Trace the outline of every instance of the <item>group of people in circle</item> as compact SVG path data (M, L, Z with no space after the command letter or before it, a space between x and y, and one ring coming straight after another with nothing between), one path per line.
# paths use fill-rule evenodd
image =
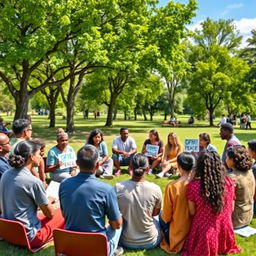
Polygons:
M108 240L109 255L122 255L123 248L138 249L149 249L159 246L168 253L179 253L183 256L212 256L220 254L238 253L242 250L235 242L234 229L249 225L253 217L253 206L255 190L255 179L254 175L256 167L252 162L256 157L256 140L248 141L248 149L242 145L235 135L231 124L223 124L220 128L220 136L226 143L222 156L218 155L216 148L212 145L209 134L203 132L199 136L200 152L183 152L183 147L176 134L172 132L168 134L165 147L156 130L150 130L148 139L144 142L141 153L137 153L137 147L134 139L130 136L127 128L120 128L120 136L115 138L112 145L113 157L109 157L103 134L99 129L92 130L85 144L76 154L68 142L68 134L62 129L57 130L57 144L48 151L46 162L42 158L45 146L41 141L32 139L32 125L28 120L20 119L14 122L12 127L15 137L10 139L6 134L0 132L0 209L2 218L17 220L24 224L31 247L38 247L51 239L53 230L57 228L79 231L104 233ZM44 168L50 173L51 179L60 183L59 195L60 207L53 207L54 198L47 197ZM168 173L175 173L177 177L166 185L164 197L159 186L146 180L146 176L161 166L157 177L162 178ZM103 181L113 177L113 164L116 176L121 174L121 166L127 165L131 179L119 182L113 187ZM150 154L148 145L156 146ZM106 226L106 217L110 222Z

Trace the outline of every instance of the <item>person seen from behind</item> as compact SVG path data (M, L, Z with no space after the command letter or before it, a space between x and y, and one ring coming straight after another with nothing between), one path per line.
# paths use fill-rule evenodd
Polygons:
M233 201L235 198L234 183L231 177L225 177L225 169L221 162L218 154L214 151L208 151L200 155L197 161L197 165L195 171L195 179L189 183L187 189L187 195L189 210L190 213L193 217L190 230L185 242L181 255L182 256L213 256L221 254L239 253L242 250L236 245L232 222Z
M254 199L253 201L255 190L255 179L251 169L252 167L252 159L247 149L243 146L234 146L229 148L227 154L226 165L233 171L228 174L234 180L235 186L235 197L236 195L234 210L232 215L232 219L234 228L240 228L249 225L253 217L253 205Z
M179 253L183 246L186 237L190 229L191 221L192 218L189 213L188 202L186 196L187 187L190 181L193 177L193 169L195 162L194 156L190 153L186 152L183 152L178 155L177 160L177 165L180 175L180 179L172 181L166 186L164 200L164 204L160 220L160 223L164 236L160 245L162 249L169 253Z

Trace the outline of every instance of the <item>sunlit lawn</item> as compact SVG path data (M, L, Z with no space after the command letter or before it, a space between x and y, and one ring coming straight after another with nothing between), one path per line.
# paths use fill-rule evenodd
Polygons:
M113 127L109 128L104 127L105 121L105 117L95 120L93 118L83 119L81 115L78 115L75 120L76 132L70 136L70 145L77 151L85 142L90 131L95 128L101 128L105 134L104 139L108 146L109 152L111 152L111 145L113 138L119 135L119 129L122 127L128 127L131 136L136 140L138 151L141 151L144 140L147 139L149 130L156 129L159 133L161 139L166 143L166 139L169 132L175 131L183 144L185 138L197 138L199 133L206 132L211 135L212 143L217 147L219 154L221 154L225 143L225 141L220 140L218 127L208 127L208 123L205 121L196 121L195 125L192 127L187 126L188 116L181 116L177 118L182 121L182 127L161 127L163 116L156 116L153 121L144 121L140 116L138 121L131 120L127 121L121 120L122 116L118 116L119 120L115 121ZM60 127L65 128L65 120L63 120L58 115L56 122L56 128L48 128L49 121L46 116L33 115L32 117L33 133L33 138L41 138L45 140L46 144L46 153L56 142L56 137L55 130ZM256 241L256 236L245 238L238 236L236 236L239 246L243 248L243 252L239 255L248 256L256 255L256 251L255 247ZM4 242L0 242L0 256L22 256L30 254L25 249L21 249ZM241 130L237 125L235 128L235 133L244 145L247 145L247 141L256 137L256 123L253 122L251 127L255 127L253 130ZM131 251L127 250L124 255L131 256L138 256L142 255L155 256L169 255L157 247L156 249L150 250ZM167 178L157 179L153 176L147 176L147 179L154 182L160 186L163 192L166 185L169 181ZM52 244L37 254L43 256L54 255L53 245ZM111 181L109 183L113 185L117 182L130 178L127 174L124 174L119 177L115 178ZM4 115L0 115L5 118L5 121L12 121L12 117L7 117ZM253 218L252 226L256 228L256 218Z

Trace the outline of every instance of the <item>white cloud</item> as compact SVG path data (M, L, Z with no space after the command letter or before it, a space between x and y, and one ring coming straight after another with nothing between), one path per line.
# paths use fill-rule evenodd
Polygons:
M244 5L241 3L236 3L238 4L234 4L226 6L225 10L220 14L223 16L227 15L230 11L230 10L235 9L239 9L243 7Z
M236 26L236 27L240 32L242 35L245 34L250 34L253 29L256 29L256 18L249 19L247 18L243 18L239 20L235 20L234 22Z
M230 9L235 9L242 8L244 5L241 3L237 3L239 4L235 4L229 5L225 8Z

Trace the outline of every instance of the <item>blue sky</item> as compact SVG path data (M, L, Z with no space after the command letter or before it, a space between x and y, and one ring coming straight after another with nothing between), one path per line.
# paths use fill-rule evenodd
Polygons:
M246 39L251 36L251 30L256 28L256 0L198 0L198 8L196 17L193 18L193 22L190 27L191 29L198 28L200 23L208 17L214 20L223 19L233 19L235 24L237 28L244 37L243 42L243 46L247 45L246 44ZM162 6L166 4L169 0L159 0L159 4ZM188 0L177 0L175 2L188 3Z

